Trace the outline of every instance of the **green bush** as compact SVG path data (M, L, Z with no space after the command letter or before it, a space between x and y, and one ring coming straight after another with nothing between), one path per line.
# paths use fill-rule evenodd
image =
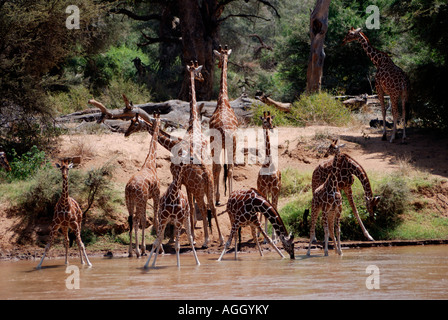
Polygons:
M256 125L262 125L260 118L265 111L269 111L274 117L273 123L277 126L304 126L313 123L341 126L346 125L352 121L352 116L350 112L343 104L328 93L324 92L310 95L304 94L301 96L299 100L293 103L290 113L286 113L279 110L274 107L268 106L262 103L255 103L252 108L253 114L252 122Z
M16 149L11 149L12 159L10 162L11 172L8 174L11 180L23 180L29 177L34 175L42 166L48 166L48 163L46 161L46 156L44 151L40 151L35 144L29 151L19 156L15 150Z
M352 120L350 111L339 101L337 100L331 95L325 92L321 92L321 93L309 95L303 94L298 101L294 103L291 113L293 118L301 125L305 125L309 123L321 123L329 125L341 126L346 125Z

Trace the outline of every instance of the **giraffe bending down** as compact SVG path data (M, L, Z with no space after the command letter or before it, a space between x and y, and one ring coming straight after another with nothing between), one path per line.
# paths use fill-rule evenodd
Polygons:
M224 185L226 191L226 185L225 181L227 177L229 188L229 195L232 191L233 169L236 156L236 131L238 128L238 120L233 109L231 107L229 101L227 89L227 68L228 58L232 50L227 48L223 49L220 46L218 51L214 50L214 54L219 58L219 63L218 67L222 69L219 95L216 108L210 119L209 128L218 130L221 140L217 139L213 133L210 138L212 160L213 162L213 174L216 204L220 205L219 179L221 168L221 153L224 148Z
M354 175L359 179L363 187L365 194L366 207L372 219L374 216L374 210L380 199L379 195L374 197L370 183L367 174L361 165L351 157L344 153L340 153L340 148L336 146L332 143L327 151L326 156L338 153L340 158L340 176L338 179L338 189L344 191L348 199L353 212L366 238L374 242L374 240L364 226L353 199L351 186L354 184ZM313 192L321 185L325 182L332 169L333 160L329 160L319 164L313 172L312 179L312 190Z
M8 172L11 171L11 168L8 161L7 160L5 152L0 148L0 168L2 168L6 171Z
M45 257L49 250L60 228L62 229L64 236L64 242L66 253L65 264L68 264L68 251L69 245L68 228L72 229L75 234L77 243L80 253L81 264L84 264L83 255L88 266L92 266L87 256L84 245L81 239L81 228L82 216L83 214L77 202L69 196L68 187L68 172L72 167L74 165L64 160L60 163L55 165L62 171L63 185L61 197L56 205L50 233L50 240L46 246L44 253L36 269L40 269Z
M181 176L181 183L185 185L187 190L187 195L189 200L194 197L197 203L205 224L207 220L207 211L204 200L205 195L207 198L207 206L215 220L221 246L223 243L223 238L220 229L217 216L216 209L213 202L213 187L212 174L208 167L199 159L195 159L196 162L200 162L200 164L186 164L183 172ZM180 138L173 137L161 129L159 129L158 142L167 150L171 152L176 151L175 156L189 152L189 142ZM137 116L131 120L131 123L125 134L127 136L144 128L152 135L155 132L153 126ZM180 165L172 163L170 169L173 177L179 174L180 170ZM203 247L207 247L209 241L208 236L204 238ZM193 203L190 203L190 211L194 209ZM193 219L191 221L193 226ZM210 225L211 228L211 220Z
M259 118L263 121L263 126L265 137L266 156L263 165L259 172L257 180L257 188L268 200L270 196L271 198L270 200L275 210L277 210L278 201L281 185L281 174L272 158L271 154L271 150L270 139L269 131L273 129L272 121L275 116L271 116L270 112L264 112L262 117ZM267 234L268 219L269 218L265 217L265 231ZM273 238L275 235L274 230L273 232ZM262 217L260 216L260 222Z
M329 234L332 238L334 243L334 247L338 254L342 255L340 240L340 216L342 209L342 199L338 184L338 179L340 175L341 158L339 152L335 152L331 168L325 182L313 191L310 233L310 241L307 253L309 257L312 243L316 238L315 235L315 227L319 213L322 211L322 221L324 226L325 238L325 245L324 252L325 256L328 256L328 246ZM332 143L332 148L338 149L340 146L337 145L338 141L336 138ZM334 232L336 228L336 240Z
M149 151L144 163L139 171L132 176L125 187L125 192L126 206L128 210L130 227L129 234L130 239L128 252L130 257L132 257L132 228L135 232L135 248L137 259L141 255L145 255L145 251L146 247L145 242L146 214L146 206L148 199L153 199L154 221L154 232L158 229L157 213L159 205L160 191L160 182L157 175L156 161L157 155L157 141L159 133L160 121L160 114L154 114L154 130L150 144ZM141 252L140 252L138 240L138 231L139 227L142 229Z
M285 250L289 253L291 259L294 259L294 238L292 234L288 236L286 228L280 216L277 211L257 189L253 189L235 191L231 193L227 203L227 211L229 215L232 227L229 237L218 261L222 259L233 238L235 238L235 260L237 257L237 232L240 227L251 226L253 236L255 228L258 228L268 242L283 259L285 257L264 231L261 226L258 216L259 211L268 218L281 241ZM255 237L260 254L262 255L261 249L257 238Z
M390 141L392 143L395 139L399 115L398 103L401 98L402 106L402 117L403 129L402 142L404 142L406 137L405 129L406 125L405 118L405 105L408 99L409 89L409 79L402 69L395 65L389 56L384 52L378 50L370 45L369 41L365 34L361 31L361 28L355 29L352 27L343 40L343 45L352 41L358 41L370 59L377 68L377 72L375 78L375 84L378 96L381 104L383 120L383 135L382 140L387 140L386 131L386 108L384 100L384 95L389 94L392 106L392 113L394 122L393 131Z
M176 238L176 245L175 243L177 262L177 266L180 267L180 262L179 255L180 245L179 240L183 224L185 224L186 231L191 245L195 260L197 265L200 265L194 246L191 233L190 220L190 209L187 196L185 194L181 189L181 181L180 177L186 165L180 164L181 169L173 178L172 182L160 200L160 205L158 213L158 217L159 223L157 233L157 237L153 245L149 256L144 268L147 268L155 250L161 246L166 225L170 222L174 223ZM158 255L158 249L156 253L151 267L155 267L156 260ZM191 157L190 161L194 161Z

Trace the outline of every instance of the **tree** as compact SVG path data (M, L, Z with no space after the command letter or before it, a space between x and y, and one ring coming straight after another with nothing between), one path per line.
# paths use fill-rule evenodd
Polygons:
M215 61L213 57L213 50L220 45L220 26L223 21L236 17L251 18L261 18L249 12L234 13L227 15L223 15L225 8L237 0L173 0L171 1L142 1L148 5L142 9L135 6L130 9L116 7L112 12L126 15L133 20L158 22L158 29L155 30L157 24L152 26L152 32L158 35L154 37L146 36L144 45L160 44L160 53L159 60L173 62L177 57L181 57L182 67L192 60L198 60L199 64L203 65L202 73L204 78L203 82L197 85L197 99L202 100L208 100L212 98ZM184 69L182 83L179 90L178 99L189 100L189 78ZM275 15L279 16L276 7L266 0L255 0L254 3L259 3L269 8ZM166 69L171 68L171 63L161 63L159 73L166 73ZM145 11L145 14L136 14L136 10Z
M316 0L316 3L310 17L310 37L311 41L310 50L310 54L308 63L307 78L307 92L312 93L320 91L323 68L325 58L324 45L325 38L328 28L328 13L331 0Z

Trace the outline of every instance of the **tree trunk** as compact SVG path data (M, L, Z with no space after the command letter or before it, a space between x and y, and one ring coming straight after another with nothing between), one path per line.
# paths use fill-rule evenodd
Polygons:
M328 26L328 13L331 0L316 0L316 3L310 17L310 40L311 38L310 54L307 73L307 92L312 93L319 92L321 88L321 82L325 57L324 46L324 42Z
M192 60L197 60L200 65L203 65L202 73L204 81L196 84L196 94L198 100L209 100L212 98L214 70L213 48L217 48L219 43L219 24L217 21L216 0L204 0L201 7L197 0L177 0L181 27L182 39L182 48L183 65L187 65ZM190 101L190 79L188 73L185 68L183 82L179 96L180 100Z

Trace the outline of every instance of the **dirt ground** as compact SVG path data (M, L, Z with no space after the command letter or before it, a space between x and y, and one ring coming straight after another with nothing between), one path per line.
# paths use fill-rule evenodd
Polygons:
M448 175L448 137L436 136L414 130L407 130L408 138L406 144L381 141L381 130L361 125L353 127L308 126L303 128L278 127L278 163L281 170L290 167L298 170L311 172L322 160L322 154L332 137L338 137L341 143L345 143L344 152L349 154L360 163L369 174L377 172L382 174L399 170L403 172L415 168L446 179ZM126 139L123 134L115 133L93 134L76 134L62 136L60 150L53 158L62 157L81 156L81 162L76 168L83 170L100 167L110 160L115 167L113 179L118 188L122 187L124 196L124 186L129 179L142 165L146 157L151 137L145 132L140 132ZM40 256L43 252L43 248L35 246L19 246L15 244L17 237L14 231L15 218L6 215L7 204L0 202L0 259ZM260 168L260 164L248 164L244 166L235 166L233 190L256 187L257 176ZM158 176L164 193L172 178L169 168L169 152L158 144L157 155ZM230 232L230 224L227 214L221 214L225 209L226 197L221 183L221 202L225 204L217 207L220 227L225 240ZM128 247L121 245L94 252L88 247L88 253L101 255L110 251L115 255L125 255ZM222 249L218 245L216 228L214 224L212 240L208 249L198 250L206 253L219 253ZM195 233L198 249L202 244L202 221L198 221ZM127 211L123 206L120 222L125 229L127 221ZM243 242L252 238L247 227L243 234ZM63 253L62 249L51 250L50 257ZM307 239L297 239L296 248L304 245ZM280 208L292 199L282 198L279 204ZM251 241L244 250L257 250ZM255 148L249 145L249 155L253 155ZM185 251L188 247L185 237L182 242ZM147 214L152 216L152 209L148 206ZM77 250L73 248L71 252L76 255ZM269 246L265 244L264 249L269 250ZM47 226L37 226L43 230Z

